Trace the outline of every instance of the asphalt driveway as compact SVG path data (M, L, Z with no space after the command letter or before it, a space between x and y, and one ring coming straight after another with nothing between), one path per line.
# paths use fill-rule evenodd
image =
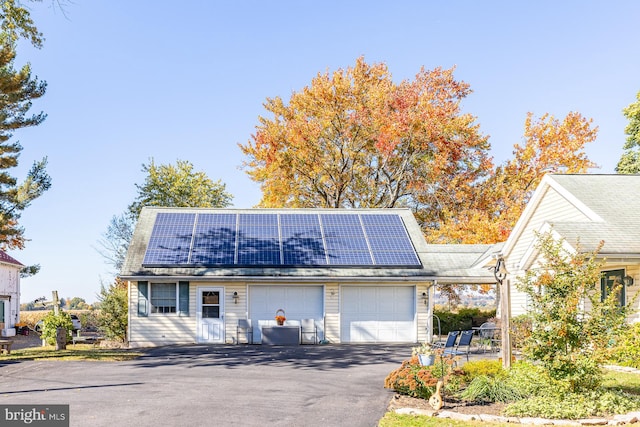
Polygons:
M112 426L117 425L156 426L376 426L394 393L383 388L384 377L411 354L411 345L338 345L289 347L269 346L231 346L193 345L163 347L146 350L144 356L136 360L124 362L96 362L32 361L0 365L0 404L69 404L71 426Z

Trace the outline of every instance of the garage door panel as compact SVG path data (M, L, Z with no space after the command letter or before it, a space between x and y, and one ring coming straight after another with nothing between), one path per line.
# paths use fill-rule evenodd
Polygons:
M395 287L387 286L343 286L342 291L341 330L341 342L415 342L416 337L415 318L415 288L408 286Z
M265 322L274 320L277 309L284 309L287 320L315 319L321 329L324 315L323 304L323 286L272 285L262 286L249 286L249 317L252 321L254 333L254 342L261 342L259 320ZM322 330L318 330L319 338L323 337Z

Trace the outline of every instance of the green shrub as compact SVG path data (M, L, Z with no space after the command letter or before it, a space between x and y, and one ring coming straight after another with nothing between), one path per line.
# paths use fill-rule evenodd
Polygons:
M531 396L543 394L545 389L554 388L554 381L550 378L548 376L545 370L540 366L534 365L528 362L520 361L512 365L505 380L516 387L522 396Z
M469 401L482 402L513 402L522 399L522 396L517 388L510 383L504 381L500 378L494 377L490 377L486 375L478 375L471 382L459 395L461 399Z
M501 361L496 360L479 360L475 361L470 361L465 363L461 368L465 376L465 379L470 382L475 378L479 376L486 376L492 378L499 377L503 377L506 375L506 371L502 367Z
M640 322L639 322L626 329L618 338L611 351L610 361L616 365L640 368Z
M67 330L68 336L70 339L73 328L72 320L69 313L60 310L57 316L52 310L43 319L43 327L41 337L44 340L50 345L56 345L57 329L61 327Z
M463 308L456 312L445 310L434 310L434 314L440 319L441 335L446 335L449 331L467 330L471 329L473 325L473 318L485 318L487 319L495 317L496 311L494 310L483 311L477 308ZM437 326L437 322L434 322L434 333L438 334Z
M108 287L101 285L101 290L98 296L100 303L100 311L97 319L100 331L109 339L124 342L127 340L128 317L128 298L126 285L121 281L116 278L116 282Z
M503 415L510 416L524 417L526 416L556 419L575 419L616 414L621 414L637 410L640 406L640 397L629 395L619 391L605 390L600 390L584 393L567 393L563 392L550 395L536 396L509 404L505 409Z
M524 314L511 318L510 323L511 341L514 349L520 350L523 348L526 341L531 335L532 329L532 317L528 314Z

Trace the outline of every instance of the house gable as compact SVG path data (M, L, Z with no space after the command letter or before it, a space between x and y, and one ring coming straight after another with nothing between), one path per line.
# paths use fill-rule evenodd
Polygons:
M511 284L515 284L519 278L539 260L536 250L536 233L551 232L558 240L563 239L568 250L594 251L604 242L599 254L601 258L606 259L606 269L623 268L633 277L638 276L640 260L640 200L637 195L640 191L640 175L546 175L541 182L505 244L503 252ZM525 295L515 289L511 291L512 315L517 315L526 311L527 303Z

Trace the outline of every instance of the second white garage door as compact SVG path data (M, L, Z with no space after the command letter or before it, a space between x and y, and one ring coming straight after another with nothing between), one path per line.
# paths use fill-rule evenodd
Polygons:
M415 288L411 286L342 286L341 291L341 342L350 343L416 342L415 314Z

